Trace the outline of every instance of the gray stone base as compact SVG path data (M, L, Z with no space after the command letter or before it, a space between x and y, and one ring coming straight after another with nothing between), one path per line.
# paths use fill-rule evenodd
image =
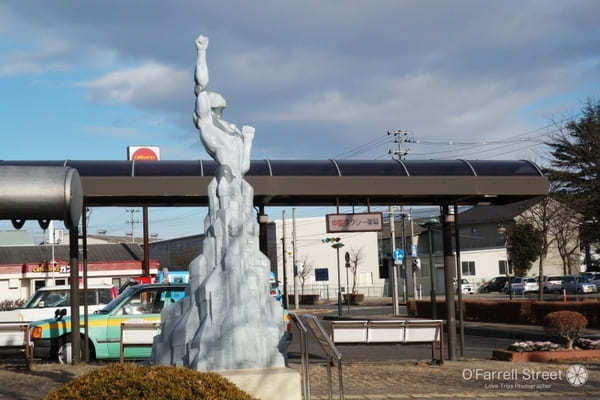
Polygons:
M249 394L261 400L302 400L301 387L301 376L299 372L290 368L270 368L266 369L245 369L218 371L214 371L232 382Z

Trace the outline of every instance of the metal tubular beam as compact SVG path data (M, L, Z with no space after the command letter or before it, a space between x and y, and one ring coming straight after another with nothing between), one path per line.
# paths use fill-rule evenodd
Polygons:
M79 333L80 331L80 318L79 307L80 303L79 294L79 276L78 255L79 251L78 246L78 230L76 226L70 229L69 237L70 239L70 285L71 307L71 348L72 364L79 364L81 357L81 342Z
M445 292L446 316L446 323L448 334L448 357L451 361L456 359L456 353L455 349L456 341L456 323L455 318L454 287L453 283L454 273L454 257L452 249L452 225L454 221L454 215L449 213L449 206L444 204L441 208L441 214L442 222L444 258Z

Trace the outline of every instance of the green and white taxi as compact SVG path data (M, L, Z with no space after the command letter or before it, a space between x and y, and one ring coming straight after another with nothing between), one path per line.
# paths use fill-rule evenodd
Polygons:
M128 288L103 308L88 316L88 331L89 341L87 345L89 349L90 359L118 359L120 355L120 331L122 322L160 322L160 313L163 308L180 299L186 288L187 284L170 284L140 284ZM31 322L31 336L34 343L34 358L52 358L64 363L71 361L71 318L58 318ZM149 358L151 354L151 346L126 348L125 357L138 359ZM81 326L80 330L82 349L84 345L84 335L83 316L81 316Z

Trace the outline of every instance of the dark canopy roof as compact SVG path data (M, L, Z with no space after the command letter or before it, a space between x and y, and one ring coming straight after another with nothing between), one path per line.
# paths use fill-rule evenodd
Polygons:
M253 160L246 179L254 187L255 205L334 205L370 204L374 205L399 204L425 205L446 203L471 204L483 203L504 204L547 194L548 182L536 165L528 161L472 160L408 160L404 161L388 160ZM168 206L207 205L207 186L216 172L216 163L210 160L154 161L58 161L0 161L0 165L56 165L75 167L81 176L86 204L92 206L129 206L133 205Z

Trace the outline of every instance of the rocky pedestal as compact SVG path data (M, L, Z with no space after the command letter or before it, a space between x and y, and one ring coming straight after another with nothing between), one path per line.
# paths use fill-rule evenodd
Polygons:
M241 220L230 214L233 210L220 210L207 216L203 252L190 264L190 286L183 300L166 308L161 315L162 327L160 335L155 338L152 355L153 362L159 364L181 365L200 371L213 370L281 367L285 364L284 356L285 352L283 313L282 306L270 296L269 277L269 259L258 250L258 226L251 208L242 214L244 223L230 223ZM246 191L246 199L250 198L251 187L242 179L242 184Z

